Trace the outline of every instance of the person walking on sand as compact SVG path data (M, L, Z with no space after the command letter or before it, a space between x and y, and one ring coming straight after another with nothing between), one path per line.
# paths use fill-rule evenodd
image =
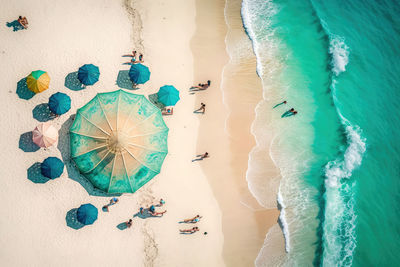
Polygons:
M273 105L273 109L283 104L287 104L287 101L286 100L282 102L277 104L274 106Z
M132 219L129 219L129 221L125 222L126 227L129 228L132 226Z
M165 201L161 198L159 203L159 207L162 207L165 203Z
M182 229L178 230L182 233L190 233L192 234L200 230L199 229L198 227L194 227L190 229L186 229L180 230Z
M195 89L200 90L205 90L211 85L211 81L209 80L208 79L207 83L203 84L199 83L201 84L198 84L198 86L193 86L189 89L191 90Z
M139 211L141 215L143 215L144 209L143 207L140 207Z
M183 222L186 223L195 223L199 222L202 217L203 216L197 215L195 217L188 219L184 219Z
M139 57L139 62L142 63L144 62L143 58L143 54L140 54Z

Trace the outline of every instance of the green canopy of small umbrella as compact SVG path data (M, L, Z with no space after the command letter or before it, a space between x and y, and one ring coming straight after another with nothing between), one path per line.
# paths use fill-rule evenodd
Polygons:
M166 106L172 106L176 104L180 99L179 94L179 92L174 86L170 85L165 85L160 88L157 94L158 96L158 101L165 105Z

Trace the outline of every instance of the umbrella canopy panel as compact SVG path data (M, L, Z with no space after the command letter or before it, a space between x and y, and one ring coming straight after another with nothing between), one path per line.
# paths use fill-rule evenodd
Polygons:
M46 148L51 146L57 143L58 139L58 132L56 128L50 123L52 122L46 122L39 124L33 131L33 142L40 147L44 147Z
M109 193L133 193L159 173L164 159L168 152L167 143L168 129L162 117L160 110L152 104L143 96L126 92L122 90L99 94L77 112L74 122L70 129L71 147L71 155L82 174L86 176L96 188Z
M50 78L47 72L41 70L37 70L37 71L30 72L32 73L27 77L26 83L27 81L27 86L29 90L35 93L39 93L48 89L50 81Z
M51 179L53 179L59 177L60 177L63 172L64 168L64 164L61 160L56 157L47 157L49 158L45 159L41 165L41 171L42 175Z
M179 91L173 86L169 85L164 85L166 86L161 87L158 93L157 93L159 101L166 106L172 106L176 104L180 99L179 95Z
M143 64L138 63L131 66L129 73L129 76L132 82L133 82L136 84L143 84L149 80L150 78L150 72L147 66L141 65Z
M85 225L89 225L94 223L97 219L98 215L98 211L96 207L89 203L90 204L84 204L79 207L77 211L77 220L81 223Z
M55 114L60 115L65 113L69 111L71 107L71 98L67 95L63 93L58 92L58 93L52 95L49 100L49 104L48 104L51 111Z
M92 85L98 81L100 73L98 67L92 64L86 64L79 68L78 73L78 78L81 82L82 84L87 85Z

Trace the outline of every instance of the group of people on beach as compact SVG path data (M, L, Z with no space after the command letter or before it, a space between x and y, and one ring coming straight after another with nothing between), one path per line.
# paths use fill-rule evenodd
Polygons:
M288 110L281 115L281 119L282 118L293 116L297 114L298 112L293 108L292 108ZM286 104L287 104L287 101L286 100L282 102L277 104L274 106L272 107L275 108L281 105Z
M28 23L29 25L27 18L25 17L19 16L18 20L17 20L21 25L22 27L26 29L28 28Z
M160 207L164 206L166 202L161 198L159 202L157 204L153 204L148 207L150 208L146 208L140 207L138 213L141 215L145 215L145 213L147 210L151 217L162 217L167 211L168 210L160 211L156 211L156 207ZM103 206L103 211L105 212L109 212L109 207L114 205L118 203L119 201L118 197L114 197L110 199L109 203ZM192 224L199 222L202 217L203 216L197 215L195 217L187 219L185 219L179 223L194 223ZM189 233L191 234L196 232L200 229L196 226L189 229L179 229L180 233ZM124 222L126 228L130 228L133 224L133 220L132 218L127 221ZM207 234L206 231L205 234Z
M136 60L137 52L135 49L131 54L124 55L124 57L131 57L131 60L127 62L123 63L126 64L133 64L142 63L144 62L143 58L143 54L141 52L139 55L138 60Z

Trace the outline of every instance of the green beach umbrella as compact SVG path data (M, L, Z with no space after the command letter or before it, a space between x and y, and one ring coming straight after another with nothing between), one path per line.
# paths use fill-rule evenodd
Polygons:
M176 104L180 99L179 95L179 91L173 86L169 85L164 85L166 86L161 87L157 94L158 96L158 100L166 106L172 106Z
M162 117L160 110L152 104L142 95L138 95L119 90L114 92L100 93L84 106L78 110L73 124L70 129L70 135L71 155L81 173L97 188L108 193L133 193L159 173L164 159L168 152L167 143L168 129Z
M60 177L63 172L64 168L64 164L61 160L56 157L49 157L45 159L41 165L41 174L48 178L53 179Z
M132 65L129 71L129 76L132 82L133 82L136 84L143 84L149 80L150 78L150 72L147 66L146 66L139 63L137 64Z
M89 225L94 223L97 219L98 215L98 211L96 207L89 203L90 204L84 204L79 207L77 211L77 220L81 223L85 225Z
M69 111L71 107L71 98L67 95L63 93L58 92L54 94L49 98L49 102L48 105L50 110L55 114L60 115L65 113Z
M92 85L98 81L100 73L98 67L92 64L86 64L79 68L78 73L78 78L81 82L82 84L87 85Z

